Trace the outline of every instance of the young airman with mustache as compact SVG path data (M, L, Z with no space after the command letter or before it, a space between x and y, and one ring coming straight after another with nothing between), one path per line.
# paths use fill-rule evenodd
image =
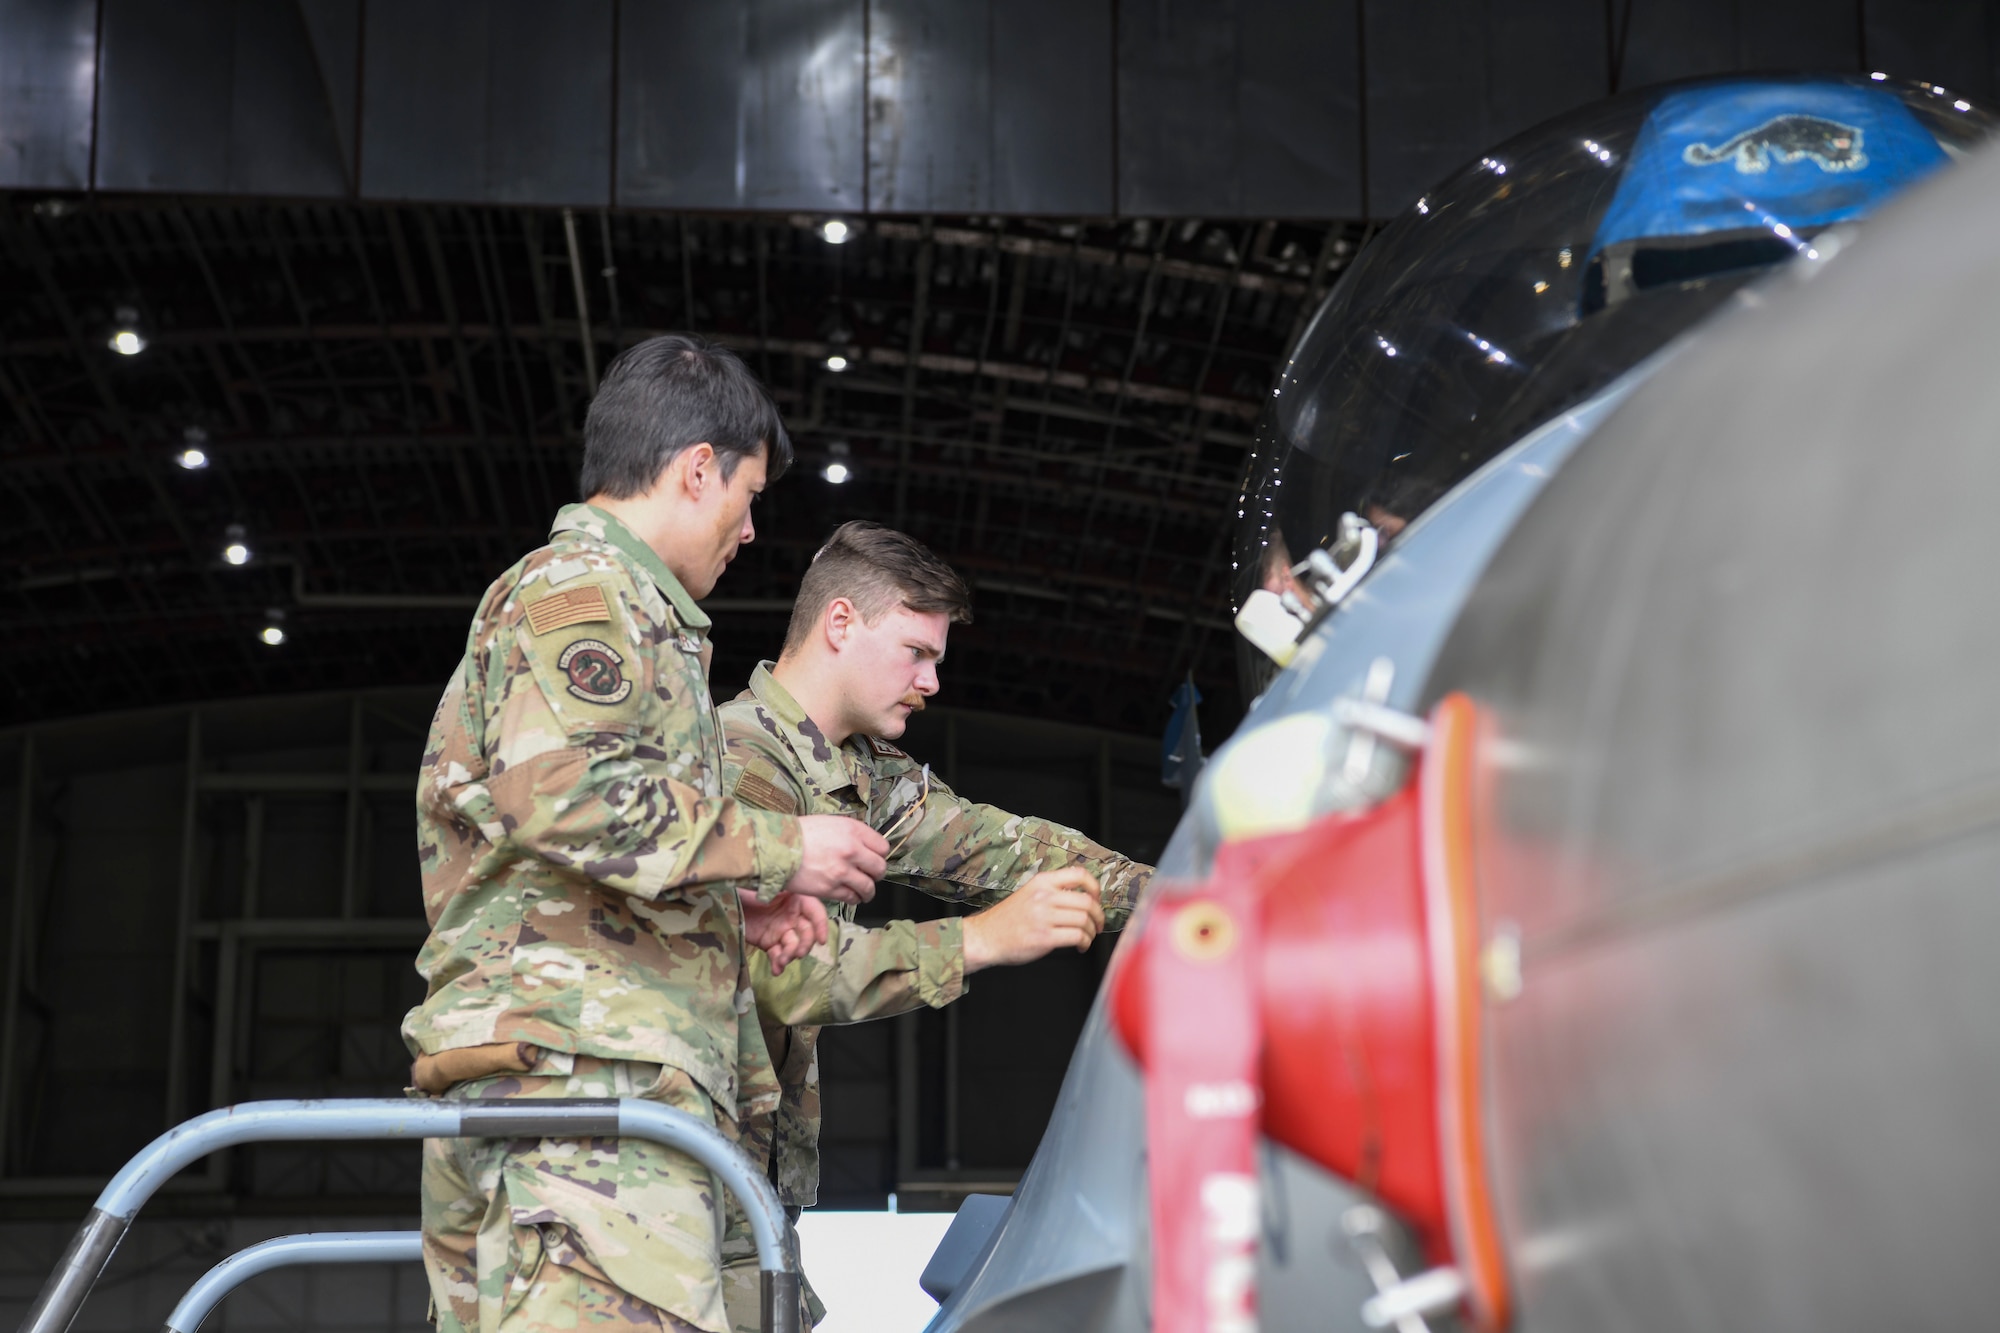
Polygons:
M959 575L918 541L878 524L851 521L835 531L803 578L780 658L757 667L746 692L720 709L725 743L724 786L740 803L788 815L843 814L867 823L888 841L886 880L985 909L969 916L862 928L846 904L831 904L828 939L778 976L756 952L750 965L763 1032L783 1090L774 1128L772 1177L792 1215L817 1198L820 1111L816 1043L819 1026L944 1006L964 993L968 976L988 966L1027 963L1061 947L1085 949L1100 931L1120 929L1153 872L1071 829L963 799L894 743L938 687L949 627L971 620L969 589ZM743 1244L725 1255L725 1289L735 1327L754 1330L758 1313L755 1253ZM808 1313L816 1323L823 1310L807 1288Z

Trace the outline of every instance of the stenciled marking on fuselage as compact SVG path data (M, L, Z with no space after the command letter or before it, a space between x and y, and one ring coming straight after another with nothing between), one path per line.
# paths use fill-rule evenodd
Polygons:
M1704 143L1690 144L1682 153L1686 163L1703 167L1733 160L1739 173L1754 174L1768 171L1772 157L1787 164L1810 158L1825 172L1852 172L1864 168L1869 161L1862 149L1864 135L1862 129L1813 115L1790 113L1775 117L1752 129L1739 133L1715 149Z

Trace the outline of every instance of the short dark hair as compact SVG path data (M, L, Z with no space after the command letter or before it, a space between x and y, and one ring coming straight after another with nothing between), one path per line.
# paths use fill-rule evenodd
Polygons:
M666 334L636 344L613 358L589 407L584 428L584 457L579 484L584 498L602 494L620 500L648 491L669 461L685 448L704 441L714 447L725 482L744 458L766 449L767 477L777 479L792 462L792 446L771 396L735 353L694 335Z
M951 623L969 623L972 619L970 590L959 574L916 539L880 524L858 520L841 524L814 557L796 597L784 645L787 652L806 641L830 602L843 596L852 602L864 620L871 623L898 605L922 613L946 612Z

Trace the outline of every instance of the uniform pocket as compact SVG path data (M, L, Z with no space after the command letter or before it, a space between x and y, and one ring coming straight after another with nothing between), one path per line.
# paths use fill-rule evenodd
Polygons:
M659 1103L687 1113L712 1126L718 1119L714 1099L687 1071L671 1066L662 1065L655 1080L638 1093L639 1099Z
M532 1148L508 1153L501 1172L514 1244L521 1254L516 1273L527 1273L547 1262L581 1275L602 1274L615 1288L713 1333L726 1330L719 1273L723 1207L709 1172L684 1153L629 1136L620 1139L540 1140Z

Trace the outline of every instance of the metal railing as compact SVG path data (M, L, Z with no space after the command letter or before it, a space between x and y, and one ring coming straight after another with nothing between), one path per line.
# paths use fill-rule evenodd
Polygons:
M65 1333L144 1203L177 1172L210 1153L245 1143L296 1140L559 1137L635 1137L683 1151L709 1170L744 1207L756 1245L761 1273L761 1324L766 1333L799 1333L799 1273L785 1243L787 1220L775 1190L745 1154L709 1124L659 1104L631 1099L490 1101L359 1099L254 1102L212 1111L169 1130L131 1159L105 1187L20 1327L19 1333Z
M422 1260L422 1235L420 1231L311 1233L274 1238L237 1252L208 1270L188 1291L167 1318L161 1333L196 1333L208 1315L241 1284L258 1275L280 1267L310 1264L388 1262L416 1262Z

